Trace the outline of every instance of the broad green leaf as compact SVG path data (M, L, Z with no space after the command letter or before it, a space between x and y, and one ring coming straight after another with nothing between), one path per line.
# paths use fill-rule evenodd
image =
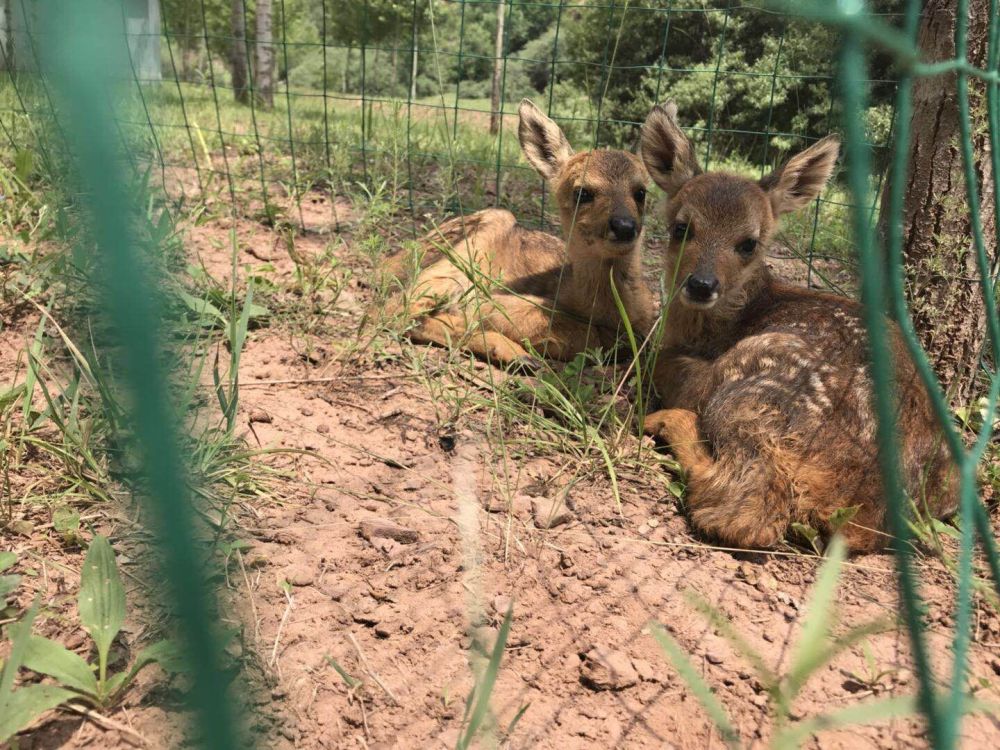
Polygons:
M224 327L227 327L227 320L218 308L206 299L196 297L182 290L178 289L177 294L187 307L205 322L210 325L214 325L218 324Z
M112 548L105 537L98 535L93 539L84 562L79 597L79 612L81 623L97 645L103 679L111 644L123 625L125 617L125 595Z
M917 709L915 698L911 696L902 696L866 702L837 711L805 719L779 732L772 741L772 750L796 750L806 742L810 736L826 729L872 723L910 715L915 713Z
M55 531L62 533L78 531L80 527L80 514L71 508L65 507L61 507L54 511L52 521Z
M675 669L706 711L720 733L726 744L731 748L739 748L741 744L738 733L732 724L725 709L704 680L680 645L658 623L652 623L651 630L654 638Z
M11 643L11 650L0 671L0 702L12 690L14 678L21 665L31 634L31 628L39 606L39 600L37 597L20 622L9 625L8 633Z
M860 505L840 507L832 513L829 518L830 529L835 533L847 524L853 520L853 519L861 509Z
M831 611L846 549L844 541L839 535L835 535L830 542L826 559L820 569L809 601L804 610L805 614L801 633L792 656L790 669L787 678L788 693L786 697L789 702L793 699L806 680L824 659L830 627Z
M0 573L12 566L17 561L17 555L12 552L0 552Z
M116 674L109 678L107 694L114 699L121 690L126 689L140 671L145 667L153 663L159 663L164 670L170 672L185 671L175 644L168 640L161 640L141 650L136 657L135 661L130 669Z
M47 711L79 696L75 693L62 687L51 685L28 685L12 693L0 694L0 744L9 740L18 732L28 727Z
M31 636L24 655L23 666L36 672L53 677L65 687L84 693L91 698L96 699L98 694L98 684L92 669L83 658L54 641L40 636Z
M470 746L489 710L491 697L499 671L500 665L512 623L513 611L513 603L511 603L499 630L496 641L485 670L473 690L475 700L468 723L456 746L457 750L464 750Z
M0 576L0 608L6 607L6 597L16 589L20 582L21 577L17 575L12 575L10 576Z

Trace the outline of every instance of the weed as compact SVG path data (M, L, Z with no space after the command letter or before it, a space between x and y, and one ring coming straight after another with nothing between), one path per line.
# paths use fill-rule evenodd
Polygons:
M4 742L48 710L68 701L81 700L101 709L106 709L118 702L139 672L154 662L169 671L182 670L174 645L170 641L162 640L148 646L138 653L129 668L112 674L108 672L110 647L124 624L126 604L124 591L113 551L105 538L98 535L92 541L83 565L78 602L80 624L93 640L97 653L97 664L90 663L53 640L31 634L31 627L38 605L33 606L19 624L10 627L11 655L0 674L0 710L0 741ZM59 685L26 685L12 691L14 674L22 667L55 679Z
M827 557L820 569L810 600L805 607L801 632L785 675L777 674L767 664L765 659L733 627L725 615L696 597L690 597L691 602L750 664L768 696L775 727L770 747L783 750L799 747L813 734L827 728L872 722L915 713L917 704L912 696L876 700L795 722L791 719L793 703L809 679L841 652L862 642L871 635L886 629L889 623L877 620L856 626L839 636L832 636L835 613L834 600L845 552L843 540L836 535L827 547ZM724 707L698 672L680 645L660 625L653 625L653 634L667 658L709 715L729 747L742 747L741 739Z

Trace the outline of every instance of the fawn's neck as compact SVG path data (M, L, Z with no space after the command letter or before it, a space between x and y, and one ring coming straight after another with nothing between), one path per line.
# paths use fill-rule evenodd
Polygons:
M714 355L740 337L740 331L745 311L750 307L758 305L771 287L772 280L766 268L762 268L762 272L746 283L738 294L728 295L709 310L692 309L681 300L679 287L674 290L671 301L667 307L663 348L679 348L690 349L708 355Z
M582 312L591 313L595 319L601 319L609 322L618 320L619 313L612 287L612 281L627 313L632 317L636 314L634 302L636 284L641 282L641 258L639 250L641 243L637 242L634 250L623 256L610 260L585 257L573 260L569 294L583 308Z

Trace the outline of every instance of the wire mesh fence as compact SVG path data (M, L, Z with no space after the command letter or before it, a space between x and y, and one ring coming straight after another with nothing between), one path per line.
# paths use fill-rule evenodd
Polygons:
M378 187L389 190L412 215L460 213L495 204L510 207L526 220L546 223L546 187L519 157L515 109L521 97L533 97L579 147L636 147L638 129L651 105L669 96L678 102L708 168L728 166L768 171L785 156L836 128L838 115L833 86L832 31L821 24L753 5L672 0L655 3L531 3L477 0L332 2L279 1L273 4L273 27L260 36L255 3L232 3L174 1L123 4L121 32L125 54L115 70L122 78L114 103L115 126L131 163L154 168L167 195L180 199L223 194L234 207L253 209L307 228L301 201L315 187L341 193ZM34 0L10 0L3 57L11 76L2 112L7 137L19 143L47 132L52 106L44 82L32 76L49 41L40 34ZM806 260L811 277L813 255L851 264L846 193L835 187L785 230L784 251ZM892 119L889 96L894 84L886 55L877 55L870 85L877 101L865 110L866 134L879 165L885 164ZM256 58L265 51L276 63L261 88ZM248 86L233 85L236 64L249 71ZM898 3L888 2L882 14L887 22L898 18ZM874 217L879 189L875 188L870 212Z
M0 88L0 127L15 151L31 148L79 181L97 247L122 276L107 279L107 304L128 361L126 384L140 406L131 415L151 496L160 503L159 541L177 577L176 602L194 662L204 669L197 695L206 747L236 746L212 657L211 617L193 563L180 460L170 447L165 389L155 354L155 311L141 303L148 284L130 254L130 228L116 214L130 201L120 170L148 172L167 198L181 206L207 200L225 203L230 211L317 232L337 229L336 194L387 191L414 228L425 219L499 204L547 225L545 189L520 161L512 115L521 97L530 95L581 146L632 147L649 106L671 96L686 111L703 166L768 172L782 157L835 129L845 134L845 177L814 204L807 219L787 229L780 246L826 277L825 259L856 266L871 341L880 451L903 606L932 746L954 748L968 700L964 679L971 626L974 556L977 543L995 580L1000 582L1000 564L987 512L977 492L976 469L991 438L1000 377L990 373L985 418L970 449L954 427L950 407L908 320L901 254L902 191L890 189L881 205L882 177L888 170L890 187L904 184L914 77L955 73L974 252L993 351L1000 351L1000 334L990 262L979 217L968 91L969 79L985 81L989 142L996 146L1000 120L1000 30L996 0L990 2L988 65L982 70L967 62L967 2L958 2L955 61L922 64L915 45L920 3L886 3L872 14L859 2L755 6L681 0L652 4L489 1L483 0L219 3L208 0L122 3L120 32L101 31L103 72L91 62L74 73L74 55L94 55L93 38L63 47L68 29L45 18L46 1L9 0L3 20L5 81ZM887 311L900 323L961 473L960 546L951 687L943 690L934 681L924 636L919 585L911 560L906 501L900 474L885 317ZM887 215L884 247L876 243L875 219L880 208ZM328 216L305 210L316 195L327 197ZM992 148L994 175L1000 170L1000 154ZM270 24L260 22L264 8L271 8ZM272 56L274 71L259 68Z

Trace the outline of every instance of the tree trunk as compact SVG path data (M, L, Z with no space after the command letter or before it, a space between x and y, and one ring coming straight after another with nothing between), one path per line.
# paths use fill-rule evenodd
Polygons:
M255 78L255 91L261 106L268 109L273 108L274 96L275 53L273 43L272 0L257 0L256 7L256 55Z
M491 106L490 133L495 135L498 131L501 119L501 87L503 71L504 32L505 16L506 9L505 0L497 0L496 17L496 29L494 51L494 59L491 94Z
M415 99L417 90L416 81L418 70L418 49L415 36L414 38L412 49L410 84L410 89L409 96L410 100Z
M960 148L959 121L955 74L915 78L908 173L904 193L902 228L908 302L917 332L944 387L949 390L954 405L969 404L979 392L976 375L985 340L985 301L980 290ZM992 266L997 262L997 240L993 210L995 184L990 161L990 147L986 123L985 84L970 77L970 103L975 171L985 244ZM933 62L955 58L954 34L957 0L928 0L921 21L918 43L924 59ZM985 68L987 51L988 0L973 0L969 3L968 50L971 64ZM881 216L883 228L889 217Z
M232 38L231 61L232 83L235 98L237 102L248 104L250 94L248 60L246 34L245 0L232 0L231 7L231 26Z

